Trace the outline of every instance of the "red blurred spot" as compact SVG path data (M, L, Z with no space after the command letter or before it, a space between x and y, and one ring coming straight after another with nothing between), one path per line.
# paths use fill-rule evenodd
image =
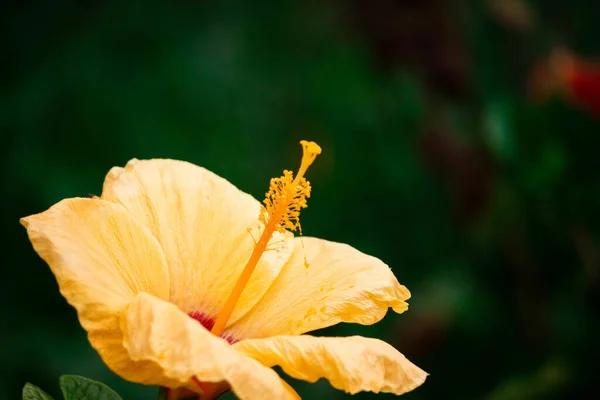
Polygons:
M563 92L567 100L576 105L589 111L600 118L600 63L586 60L576 56L567 50L559 49L553 54L551 60L551 65L558 77L563 89Z
M558 92L571 105L588 111L595 116L600 118L600 62L588 60L576 55L567 49L560 48L555 50L547 60L533 67L529 79L529 94L533 101L544 101L553 93Z

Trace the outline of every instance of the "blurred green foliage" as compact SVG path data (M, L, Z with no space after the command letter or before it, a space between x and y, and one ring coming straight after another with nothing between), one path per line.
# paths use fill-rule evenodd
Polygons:
M58 0L8 4L1 15L3 57L0 120L4 190L0 212L4 249L1 298L0 399L16 399L28 380L58 397L55 382L64 372L82 375L107 383L127 399L156 399L157 389L125 383L109 371L89 345L74 312L59 294L53 275L33 251L17 218L42 211L63 198L99 194L104 176L113 165L123 165L131 158L172 157L205 166L261 200L270 178L298 164L300 139L316 140L325 150L309 173L314 192L302 221L305 234L350 244L385 261L413 294L409 313L389 316L375 326L338 325L317 334L374 336L390 342L431 375L408 399L516 399L593 398L599 371L600 237L599 120L556 97L533 103L527 89L532 67L560 44L588 56L600 53L600 5L596 0L416 1L221 1L123 2ZM291 382L305 399L346 399L323 380L315 384Z

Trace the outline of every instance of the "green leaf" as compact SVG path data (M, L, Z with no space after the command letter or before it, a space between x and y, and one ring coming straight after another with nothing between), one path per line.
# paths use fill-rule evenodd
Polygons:
M22 395L22 400L53 400L51 396L38 387L30 383L26 383L23 388Z
M113 390L104 384L81 376L71 375L63 375L60 379L60 384L65 400L122 400L120 396Z

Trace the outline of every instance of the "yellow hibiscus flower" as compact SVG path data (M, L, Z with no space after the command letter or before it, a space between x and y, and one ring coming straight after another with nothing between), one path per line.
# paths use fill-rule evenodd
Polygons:
M384 263L347 245L314 238L296 237L289 231L299 229L299 213L311 191L304 174L321 150L317 143L302 141L304 155L296 177L289 171L272 180L264 205L206 169L181 161L161 159L130 161L125 168L115 167L108 172L100 197L65 199L44 212L21 219L36 252L47 262L58 281L61 293L76 310L91 343L111 370L129 381L171 388L171 399L191 390L202 399L212 399L230 388L241 399L291 399L299 397L270 367L278 365L290 376L312 382L325 377L334 387L352 393L367 391L402 394L422 384L427 375L391 346L380 340L356 336L346 338L309 336L304 333L343 322L372 324L382 319L390 307L399 314L405 311L410 294Z

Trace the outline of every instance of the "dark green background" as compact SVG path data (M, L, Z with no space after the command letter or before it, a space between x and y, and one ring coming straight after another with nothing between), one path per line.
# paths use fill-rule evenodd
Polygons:
M131 158L165 157L186 160L205 166L261 200L270 178L298 165L301 139L316 140L325 150L308 173L314 191L302 220L305 234L345 242L384 260L413 294L410 311L400 316L391 314L375 326L341 325L321 332L328 335L362 335L378 337L391 343L431 375L423 386L405 397L409 399L538 399L583 398L587 390L598 395L600 312L600 187L599 168L600 122L557 97L533 103L527 91L531 69L558 45L588 56L600 55L600 6L597 0L403 1L214 1L62 1L7 2L0 13L2 40L0 127L2 143L2 287L0 291L0 399L18 399L24 382L31 381L58 396L58 376L65 373L81 374L107 383L128 399L153 399L157 389L128 384L112 374L90 347L73 311L59 294L53 275L33 250L17 218L42 211L63 198L100 193L104 175L113 165L123 165ZM293 383L304 398L347 398L322 381L316 384ZM521 5L529 15L518 14Z

